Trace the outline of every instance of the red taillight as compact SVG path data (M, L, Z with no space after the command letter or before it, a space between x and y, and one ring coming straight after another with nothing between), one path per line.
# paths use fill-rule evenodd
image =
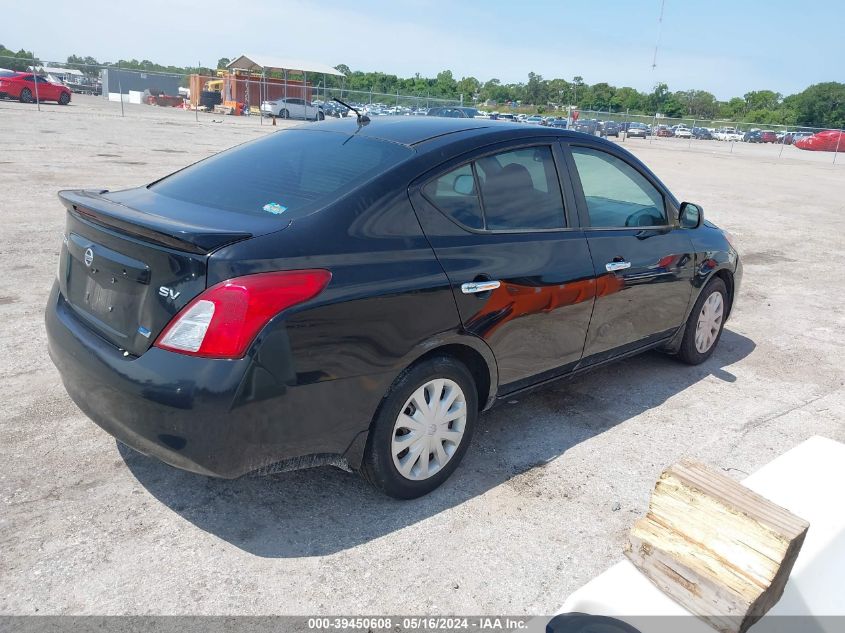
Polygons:
M218 358L241 358L260 330L276 315L288 308L317 296L327 286L332 274L326 270L317 269L253 274L227 280L209 288L194 299L180 311L162 332L155 343L156 347L189 355Z

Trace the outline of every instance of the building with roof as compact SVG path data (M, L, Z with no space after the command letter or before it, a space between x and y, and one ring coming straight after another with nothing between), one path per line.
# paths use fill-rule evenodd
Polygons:
M327 64L299 59L263 55L243 54L229 63L226 68L230 71L230 80L224 84L223 97L224 101L230 100L255 105L267 100L284 99L301 99L312 101L314 84L325 86L325 76L345 77L344 74ZM291 79L289 75L295 75L298 79Z

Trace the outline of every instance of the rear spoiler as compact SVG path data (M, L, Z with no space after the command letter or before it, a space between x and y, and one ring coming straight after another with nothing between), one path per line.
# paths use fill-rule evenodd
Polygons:
M63 190L58 193L59 198L68 211L80 218L164 246L193 253L206 254L223 246L252 237L252 233L222 229L217 229L134 209L103 197L107 190Z

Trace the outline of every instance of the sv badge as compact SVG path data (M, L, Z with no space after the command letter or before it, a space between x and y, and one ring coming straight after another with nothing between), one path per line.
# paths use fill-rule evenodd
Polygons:
M165 286L161 286L158 291L159 295L163 297L168 298L171 300L175 300L181 293L173 290Z

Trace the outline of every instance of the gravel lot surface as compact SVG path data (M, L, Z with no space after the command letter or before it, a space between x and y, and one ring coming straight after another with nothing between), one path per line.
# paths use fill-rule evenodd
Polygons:
M46 353L42 312L54 275L65 215L55 195L62 188L100 187L114 189L147 182L195 160L275 129L251 119L195 114L129 104L122 119L119 105L77 95L68 107L0 101L0 351L0 614L293 614L550 613L573 590L620 559L625 533L644 508L660 469L682 456L698 457L740 478L815 433L845 441L845 323L842 300L845 290L840 260L845 234L845 164L833 166L831 154L801 155L792 147L739 146L731 153L725 144L668 139L625 142L682 198L702 203L709 218L735 234L746 265L739 304L712 359L693 369L654 352L521 398L484 415L465 462L446 485L426 498L402 503L379 496L356 476L328 467L258 479L219 481L184 473L137 454L125 453L70 402Z

